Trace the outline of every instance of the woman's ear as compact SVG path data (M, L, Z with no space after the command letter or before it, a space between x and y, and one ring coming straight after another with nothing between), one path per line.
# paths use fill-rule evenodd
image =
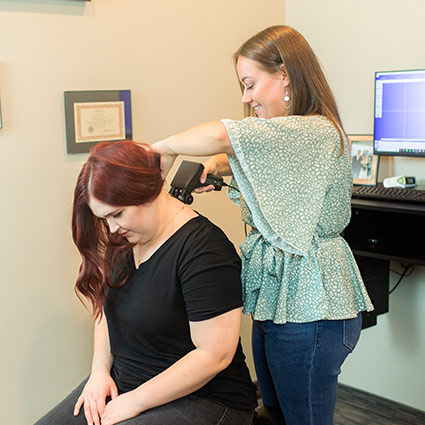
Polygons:
M288 87L290 83L290 80L287 72L283 64L282 64L279 71L285 87Z

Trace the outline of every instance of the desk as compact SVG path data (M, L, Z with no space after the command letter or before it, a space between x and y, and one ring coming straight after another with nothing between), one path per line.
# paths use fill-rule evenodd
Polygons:
M352 218L343 235L345 239L350 246L354 254L367 289L375 307L375 311L368 313L363 313L363 328L375 325L377 315L388 312L389 270L389 261L396 261L408 264L414 264L425 265L425 204L419 204L373 200L369 200L353 198L351 202L352 208Z

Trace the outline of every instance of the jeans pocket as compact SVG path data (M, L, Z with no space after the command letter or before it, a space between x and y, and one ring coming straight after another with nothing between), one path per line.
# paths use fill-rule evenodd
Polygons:
M343 320L343 342L346 347L351 351L353 351L359 339L360 335L362 321L361 320L361 313L359 313L357 317L352 319L347 319Z

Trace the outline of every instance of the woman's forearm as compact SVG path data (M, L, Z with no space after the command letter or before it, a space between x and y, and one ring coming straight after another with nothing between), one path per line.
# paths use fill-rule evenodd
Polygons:
M189 353L163 372L143 384L135 390L135 394L137 402L141 411L145 411L172 401L190 394L201 388L229 364L223 361L218 361L207 352L202 352L198 348Z
M209 156L223 153L228 154L234 154L225 126L221 121L214 121L196 126L177 134L169 137L160 142L164 147L167 154L172 155Z
M222 176L223 177L232 175L232 172L227 155L225 154L219 154L214 156L204 163L205 169L208 169L208 172L218 176Z
M202 387L231 363L235 353L239 339L241 316L241 309L239 308L202 322L191 322L191 337L196 348L187 354L167 369L137 388L134 392L136 402L141 412L185 396L194 392Z
M92 365L92 373L101 372L105 372L109 373L113 362L113 357L110 350L110 346L109 337L106 318L104 313L100 322L96 321L94 325L94 345Z

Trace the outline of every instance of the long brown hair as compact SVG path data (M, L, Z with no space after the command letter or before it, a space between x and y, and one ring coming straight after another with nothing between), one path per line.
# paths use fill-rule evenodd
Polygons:
M143 146L132 141L127 140L117 142L97 144L92 150L78 177L74 193L72 221L72 233L74 241L82 257L82 261L75 287L77 295L84 304L82 296L89 300L93 308L93 314L95 318L102 314L102 308L105 297L105 288L123 285L127 279L131 270L132 249L134 245L129 243L124 237L116 233L112 234L105 220L94 215L89 207L89 201L92 196L103 203L113 206L122 206L141 205L154 200L160 194L163 184L158 156L150 150L147 145Z
M272 26L258 33L245 42L233 55L235 67L240 56L256 61L263 69L271 74L282 71L288 75L290 82L289 86L291 97L291 101L288 111L288 115L323 115L334 124L341 138L341 153L344 149L345 135L335 99L315 54L305 38L297 31L289 26ZM245 105L245 115L250 116L254 115L250 105ZM243 92L243 84L240 88Z

